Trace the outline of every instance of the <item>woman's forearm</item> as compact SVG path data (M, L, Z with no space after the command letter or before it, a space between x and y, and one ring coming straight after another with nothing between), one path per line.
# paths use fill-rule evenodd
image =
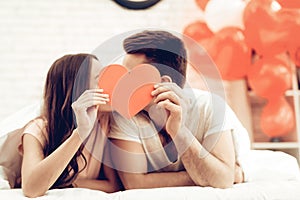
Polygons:
M76 130L74 130L71 136L59 147L52 153L44 159L30 169L29 170L27 166L26 173L22 170L22 185L23 191L26 196L34 197L42 195L54 184L57 179L61 174L77 151L80 146L82 142Z

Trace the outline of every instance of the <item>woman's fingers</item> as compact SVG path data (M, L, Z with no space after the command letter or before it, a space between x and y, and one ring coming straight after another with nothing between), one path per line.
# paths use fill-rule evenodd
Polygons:
M98 96L105 97L109 97L109 95L104 93L103 94L103 89L90 89L92 90L87 90L78 98L85 97L89 97Z
M90 89L85 91L83 94L86 93L95 93L96 92L101 93L105 90L98 88L94 88L96 89Z
M92 90L87 90L77 99L80 100L80 99L84 101L84 100L96 97L104 98L109 99L109 95L107 94L102 93L103 91L103 89L90 89Z
M84 108L89 108L89 107L98 105L103 104L105 104L110 101L109 100L108 98L96 97L91 97L93 98L89 98L84 101L81 102L81 106L82 104Z
M89 107L105 104L110 101L109 96L108 94L103 94L102 92L104 91L101 89L90 89L92 90L87 90L72 104L72 108L76 110L81 110L83 111L89 108Z

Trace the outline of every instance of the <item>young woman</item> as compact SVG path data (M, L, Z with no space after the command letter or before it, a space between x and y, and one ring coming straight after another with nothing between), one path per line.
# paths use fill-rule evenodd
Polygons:
M105 149L106 134L108 130L109 116L110 107L105 104L110 101L108 95L101 93L104 91L97 87L98 79L98 75L101 69L101 66L96 57L89 54L79 54L75 55L66 55L54 62L48 72L44 92L43 106L41 116L28 123L24 131L19 149L23 157L22 168L21 172L22 176L22 187L24 195L30 197L35 197L44 195L47 190L53 188L78 187L82 187L101 190L107 192L113 192L119 189L117 178L114 170L100 163L104 158L109 159L109 155Z

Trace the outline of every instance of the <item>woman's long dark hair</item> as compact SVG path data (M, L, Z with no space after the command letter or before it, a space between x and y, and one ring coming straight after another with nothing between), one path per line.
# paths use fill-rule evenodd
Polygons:
M42 114L47 121L46 128L49 140L44 150L45 157L49 155L61 145L72 133L72 132L76 127L75 121L71 105L85 90L89 88L89 83L92 59L98 59L94 56L89 54L77 54L73 55L65 55L54 62L48 72L44 90L44 105ZM84 169L79 169L77 159L80 155L83 157L86 167L86 160L82 153L83 145L81 146L73 157L60 176L56 181L51 188L57 188L70 187L73 181L77 176L80 171Z

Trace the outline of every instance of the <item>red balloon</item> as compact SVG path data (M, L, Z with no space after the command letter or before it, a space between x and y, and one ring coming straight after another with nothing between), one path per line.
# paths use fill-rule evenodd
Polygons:
M209 37L211 38L204 39L199 43L189 47L188 52L190 64L194 66L194 68L198 70L202 75L215 79L221 79L219 72L219 71L216 66L212 59L213 56L217 54L216 49L217 44L213 37Z
M290 56L292 61L293 61L296 66L300 68L300 44L299 47L291 48L289 51Z
M212 38L214 34L213 33L208 27L206 23L201 21L197 21L193 23L192 23L185 27L183 31L184 36L188 36L187 37L183 37L183 40L186 46L188 51L189 61L191 65L195 67L199 72L206 76L217 79L220 78L217 70L216 69L214 64L211 59L206 52L207 48L210 48L209 45L214 45L214 44L210 42L209 38Z
M245 42L245 38L242 30L238 28L234 27L226 27L217 32L215 36L202 42L203 46L206 47L208 52L212 59L215 63L220 73L223 80L234 80L238 79L245 78L246 74L251 62L251 51Z
M293 110L290 105L283 96L277 99L269 102L268 102L266 106L263 108L261 116L260 125L263 132L264 133L271 138L283 136L283 135L287 134L293 130L295 126L295 116Z
M204 11L209 0L195 0L197 5Z
M282 14L283 15L290 16L288 17L292 20L289 23L291 24L290 33L288 44L288 51L292 60L296 65L296 66L300 67L300 36L299 38L300 30L300 9L283 9Z
M286 24L286 28L288 28L289 35L287 39L287 41L289 48L293 48L298 47L300 46L300 36L299 38L300 30L300 9L281 9L278 13L278 18L282 19L285 23Z
M197 21L190 24L184 28L183 33L184 35L189 37L196 41L196 42L200 42L200 41L209 37L213 36L213 34L211 30L210 30L205 22L199 21Z
M277 1L282 7L287 8L294 8L299 9L300 7L300 1L298 0L277 0Z
M284 94L287 89L291 88L291 77L292 79L291 69L288 64L287 60L277 57L272 58L263 58L259 60L253 65L249 71L248 76L248 81L250 86L255 93L259 96L263 97L267 99L275 99Z
M253 0L248 3L245 9L243 18L245 27L245 31L246 43L252 48L260 55L274 55L286 51L288 48L288 42L292 26L291 21L296 19L291 18L286 12L281 12L281 8L279 4L275 1L271 0Z

